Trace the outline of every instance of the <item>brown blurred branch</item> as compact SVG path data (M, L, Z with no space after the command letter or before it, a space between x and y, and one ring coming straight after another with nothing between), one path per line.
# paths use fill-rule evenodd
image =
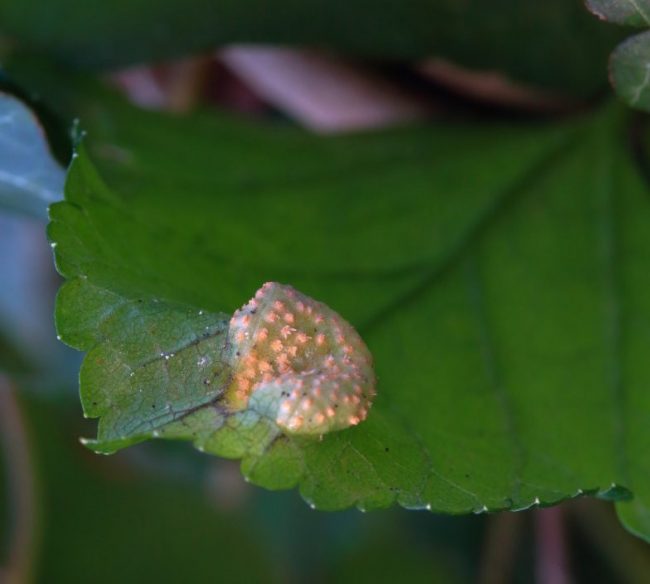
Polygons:
M506 584L512 581L512 578L518 545L521 538L524 525L524 517L521 513L504 512L488 516L479 572L478 584Z
M176 113L185 113L197 107L200 103L212 62L211 57L196 57L188 59L176 61L155 67L149 67L139 66L113 73L108 76L108 80L120 87L134 103L146 108L163 110Z
M498 71L482 71L468 69L449 61L439 58L432 58L419 64L416 68L422 75L460 95L488 104L510 108L524 112L532 112L554 114L568 113L577 110L582 104L566 96L554 94L539 88L531 87L514 82Z
M0 581L7 584L25 584L31 580L31 573L36 541L36 488L27 432L14 389L8 377L0 373L0 440L5 464L8 487L8 502L10 525L9 549L7 555L7 565L0 569Z
M568 542L566 527L565 509L562 505L543 509L538 509L535 514L536 548L537 552L536 563L536 581L540 584L570 584L572 580L569 569Z

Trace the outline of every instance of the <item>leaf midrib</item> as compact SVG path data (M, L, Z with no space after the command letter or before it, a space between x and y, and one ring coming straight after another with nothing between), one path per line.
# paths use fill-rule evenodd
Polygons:
M524 173L508 188L467 228L457 241L439 261L429 265L420 282L399 296L358 326L359 332L365 337L369 336L388 319L399 314L404 307L416 302L449 273L453 271L467 256L475 245L501 216L505 212L527 194L528 188L535 184L559 159L578 144L580 132L571 132L568 137L556 144L542 157L534 161Z

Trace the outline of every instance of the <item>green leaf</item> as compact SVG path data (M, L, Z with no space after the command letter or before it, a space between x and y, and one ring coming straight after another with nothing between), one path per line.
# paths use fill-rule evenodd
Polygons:
M0 6L0 30L22 48L36 49L80 67L117 67L172 58L235 43L261 43L318 46L367 58L417 59L435 56L447 58L467 67L502 71L517 80L583 97L593 95L606 81L604 62L620 35L618 31L601 26L587 15L578 0L497 0L487 4L483 1L429 0L383 3L355 0L342 5L324 0L305 2L279 0L269 3L258 0L217 2L206 0L115 0L109 3L95 0L51 0L45 4L34 0L5 0Z
M619 96L630 106L650 112L650 30L629 38L618 47L611 56L610 67L612 82Z
M631 26L637 26L641 27L650 25L650 2L647 0L586 0L587 7L590 11L601 19L620 24Z
M69 323L65 340L78 349L90 350L84 361L80 376L82 405L87 416L101 417L95 449L110 452L150 437L160 428L215 402L222 392L231 370L222 356L226 351L226 336L229 318L150 299L129 301L123 297L95 287L85 279L80 278L67 284L59 294L57 319ZM86 300L82 306L77 302L80 298Z
M5 331L0 328L0 372L8 372L14 374L28 372L32 369L32 365L21 351L12 341L8 336Z
M626 103L632 107L650 112L650 30L629 38L620 44L613 52L610 58L610 79L619 97ZM646 0L587 0L587 7L599 18L620 24L644 27L650 26L650 2Z
M0 205L31 215L43 218L47 217L47 206L52 202L62 198L65 172L52 156L44 133L36 117L20 100L7 94L0 93Z
M586 493L621 501L634 494L634 503L619 503L624 520L646 538L650 533L642 523L650 498L647 463L650 367L646 352L650 338L649 302L650 216L646 189L624 148L624 118L615 107L574 122L544 126L444 125L321 139L283 126L255 125L203 113L186 119L139 111L111 98L94 99L83 118L90 131L89 150L110 188L98 177L84 149L71 165L64 202L52 206L50 231L60 272L71 281L61 290L56 323L65 342L90 350L82 371L82 396L98 395L113 403L113 410L86 410L91 415L120 416L139 439L157 430L163 437L191 439L207 452L242 458L242 470L251 481L270 488L299 486L304 497L317 508L380 507L395 501L409 507L457 513L547 505ZM221 417L216 407L181 413L219 397L202 388L192 352L183 357L189 368L163 382L157 372L152 387L182 414L179 420L149 418L148 402L138 403L124 384L124 356L105 353L133 345L135 359L144 358L146 346L177 352L204 326L216 326L266 280L285 281L334 308L359 329L375 357L380 392L368 420L353 429L327 434L322 441L285 436L262 420L239 416ZM100 436L111 426L101 419ZM192 381L178 385L183 374Z

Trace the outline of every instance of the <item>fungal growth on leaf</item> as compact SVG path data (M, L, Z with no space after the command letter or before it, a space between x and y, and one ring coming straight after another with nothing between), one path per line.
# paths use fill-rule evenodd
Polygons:
M366 418L375 393L375 379L370 352L354 328L329 307L285 285L269 282L264 285L249 302L234 314L230 322L228 337L232 350L234 365L233 380L226 392L226 402L232 410L250 409L270 418L286 433L310 435L318 435L356 425Z

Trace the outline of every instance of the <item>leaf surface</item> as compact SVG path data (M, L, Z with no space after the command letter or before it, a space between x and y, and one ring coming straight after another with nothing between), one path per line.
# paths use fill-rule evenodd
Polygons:
M631 107L650 112L650 30L627 38L611 54L609 67L610 71L610 80L620 98ZM650 27L650 2L646 0L587 0L587 7L597 16L601 19L620 24L645 28Z
M618 94L627 104L638 109L650 111L650 30L629 38L618 46L612 54L610 62L611 79Z
M650 2L647 0L586 0L586 4L589 10L601 19L625 25L634 26L650 26Z
M242 470L251 481L270 488L298 487L316 508L381 507L396 501L408 507L460 513L546 505L586 493L619 500L622 517L638 533L648 538L650 371L647 349L650 338L650 239L647 191L625 149L625 116L613 106L580 120L548 125L442 125L320 139L284 126L253 124L205 113L186 119L141 112L113 99L95 100L82 117L90 133L88 152L80 150L68 177L65 202L52 206L50 230L59 269L68 280L58 301L57 326L65 342L89 351L82 370L82 394L87 414L101 417L98 448L110 450L149 436L190 439L207 452L243 459ZM197 363L204 354L218 363L220 322L267 280L288 283L334 308L357 328L374 354L379 381L377 402L367 421L352 429L325 435L322 441L284 436L267 421L245 415L223 416L215 383L207 390ZM131 362L154 360L142 401L128 384ZM153 402L172 406L161 418L151 415ZM215 334L198 347L199 332L207 325ZM164 356L174 352L180 361L175 370ZM101 410L87 400L97 394L105 402Z

